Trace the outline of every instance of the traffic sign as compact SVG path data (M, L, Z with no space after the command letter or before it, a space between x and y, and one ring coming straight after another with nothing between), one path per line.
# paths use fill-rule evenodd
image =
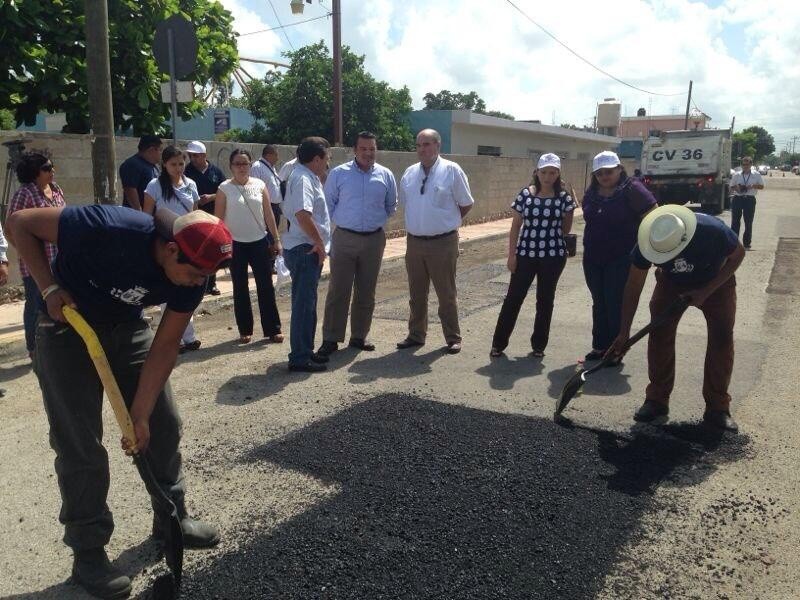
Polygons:
M198 42L194 27L191 22L179 15L173 15L157 24L156 28L153 49L153 53L159 69L164 73L170 74L169 45L169 31L172 31L174 61L174 77L179 78L185 77L195 70L198 50Z

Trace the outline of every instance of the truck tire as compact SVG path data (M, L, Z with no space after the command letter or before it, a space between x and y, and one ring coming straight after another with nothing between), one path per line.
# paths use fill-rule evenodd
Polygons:
M731 206L731 198L729 186L726 184L723 191L724 195L724 208L725 210L729 210Z
M712 195L712 198L716 198L717 202L709 203L701 203L701 212L710 215L717 215L723 212L725 197L725 186L721 186L717 189L715 185L715 191Z

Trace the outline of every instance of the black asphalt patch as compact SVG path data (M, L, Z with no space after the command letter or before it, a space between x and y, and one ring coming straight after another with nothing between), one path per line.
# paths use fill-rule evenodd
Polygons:
M552 424L552 420L472 409L405 395L380 395L256 449L240 459L257 468L261 464L299 471L336 487L337 493L320 501L292 519L264 532L253 526L235 534L235 550L217 557L209 567L184 573L184 598L291 598L295 599L494 598L591 598L597 593L623 545L636 537L641 517L655 507L654 489L661 484L683 486L698 483L723 463L743 457L747 442L746 436L710 436L699 424L677 425L658 431L650 428L624 435ZM248 498L254 517L259 517L259 497Z
M779 294L800 295L800 238L793 238L781 237L779 241L766 293L773 294Z

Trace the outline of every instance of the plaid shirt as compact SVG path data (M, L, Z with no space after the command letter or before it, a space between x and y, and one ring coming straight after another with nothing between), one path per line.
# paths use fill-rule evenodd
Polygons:
M56 207L65 207L65 202L63 192L60 187L55 184L51 184L52 194L52 200L47 198L43 192L37 187L35 183L29 183L21 186L14 194L9 204L8 215L18 210L33 208ZM45 246L48 262L52 264L57 254L57 246L46 241ZM31 274L24 263L20 258L19 263L20 272L23 277L29 277Z

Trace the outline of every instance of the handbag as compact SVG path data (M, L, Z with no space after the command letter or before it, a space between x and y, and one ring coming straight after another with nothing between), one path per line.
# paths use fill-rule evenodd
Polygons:
M577 248L577 234L568 233L564 237L568 257L572 257L576 256Z

